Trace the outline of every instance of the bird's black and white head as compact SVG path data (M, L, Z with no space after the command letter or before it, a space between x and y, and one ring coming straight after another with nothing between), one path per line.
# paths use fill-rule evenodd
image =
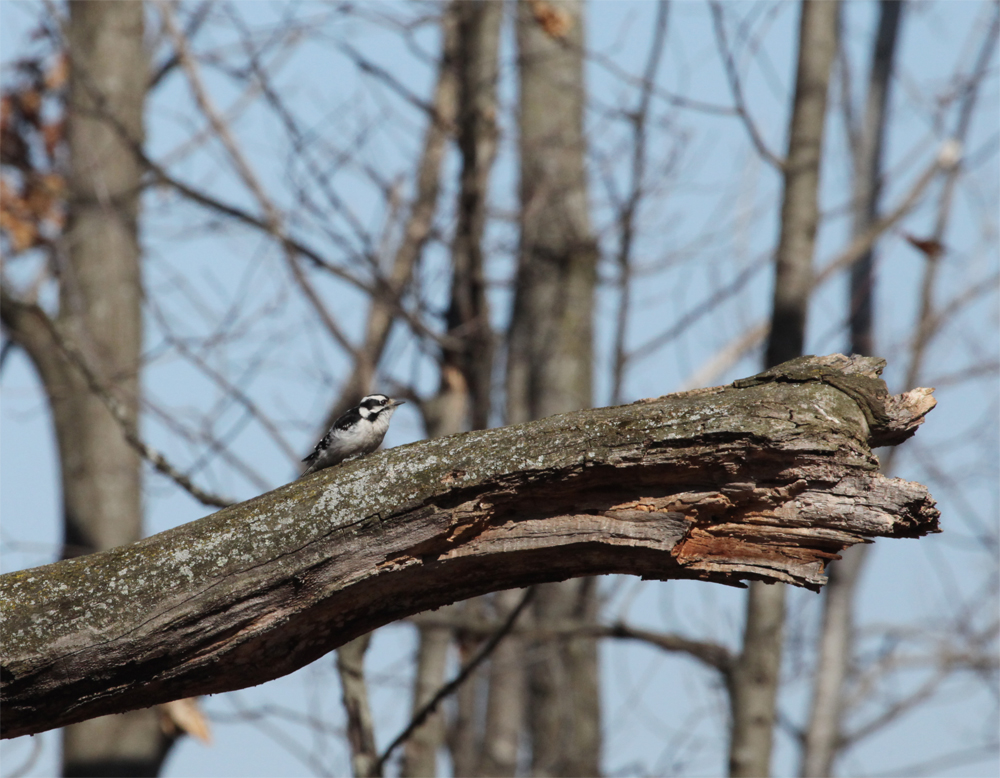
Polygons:
M317 445L312 453L302 461L308 464L303 476L344 461L367 455L378 448L387 432L390 420L395 409L405 401L390 398L383 394L373 394L362 398L361 402L341 415Z
M365 419L374 420L383 418L388 422L397 407L405 402L404 401L392 399L383 394L373 394L363 398L357 407L358 412L361 417Z

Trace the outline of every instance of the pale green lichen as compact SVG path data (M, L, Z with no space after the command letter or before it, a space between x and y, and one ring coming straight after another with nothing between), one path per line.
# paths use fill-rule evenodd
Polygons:
M856 467L875 468L865 442L865 413L849 394L819 380L812 383L752 382L735 394L721 390L623 407L564 414L525 425L463 434L404 446L331 469L129 546L0 577L0 627L4 632L4 654L29 663L43 645L59 639L91 641L96 633L109 640L138 628L146 618L169 611L170 605L298 552L336 533L356 533L376 522L389 522L405 507L446 499L457 489L475 489L517 475L520 483L572 472L590 464L641 463L658 448L703 441L702 449L711 451L716 436L799 441L808 451L844 450Z

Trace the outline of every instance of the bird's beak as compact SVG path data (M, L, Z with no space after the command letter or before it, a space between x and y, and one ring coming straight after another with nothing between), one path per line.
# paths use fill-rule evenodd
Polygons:
M406 403L405 402L404 400L395 399L391 399L390 401L390 405L391 407L395 407Z

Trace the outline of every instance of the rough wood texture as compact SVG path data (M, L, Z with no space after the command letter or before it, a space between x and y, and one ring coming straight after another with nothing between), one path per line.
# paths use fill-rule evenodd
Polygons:
M622 406L564 414L522 425L458 435L404 446L332 469L134 544L1 577L3 738L38 732L88 718L185 697L246 687L289 673L367 631L414 613L491 591L586 575L624 572L654 579L696 578L734 584L746 579L787 582L816 589L824 582L823 565L845 547L875 537L914 537L937 531L938 512L924 486L880 475L869 441L898 441L913 433L933 404L926 391L890 398L877 375L882 360L838 356L800 359L727 387L700 390Z

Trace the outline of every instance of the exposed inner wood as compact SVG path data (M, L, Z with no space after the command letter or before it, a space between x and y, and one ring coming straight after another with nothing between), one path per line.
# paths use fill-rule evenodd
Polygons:
M799 360L737 384L620 406L560 415L532 423L414 443L340 466L129 546L0 577L2 597L3 737L39 732L84 719L190 696L244 688L291 672L348 641L391 621L483 593L586 575L624 573L655 579L695 578L735 585L747 580L782 581L815 589L822 585L824 565L847 546L877 537L915 537L937 531L938 513L924 486L880 475L870 442L911 436L934 403L926 389L890 398L877 375L881 360L834 356Z

